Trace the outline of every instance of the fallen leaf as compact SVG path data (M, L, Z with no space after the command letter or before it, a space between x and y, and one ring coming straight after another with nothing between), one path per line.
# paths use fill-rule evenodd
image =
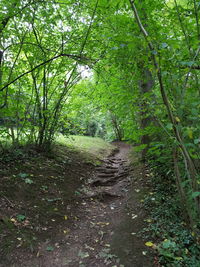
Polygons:
M78 256L82 259L89 257L89 253L87 252L83 252L80 250L78 254Z
M96 250L94 248L89 246L86 244L85 243L85 248L87 249L94 250L92 251Z
M194 238L195 234L193 231L191 234Z
M95 224L100 225L109 225L111 223L107 222L98 222Z
M154 245L152 242L149 241L145 243L146 246L151 247Z
M134 219L138 217L138 215L134 214L132 214L132 219Z
M151 223L153 221L151 219L147 219L146 222Z
M59 243L55 243L55 247L58 248L60 248Z

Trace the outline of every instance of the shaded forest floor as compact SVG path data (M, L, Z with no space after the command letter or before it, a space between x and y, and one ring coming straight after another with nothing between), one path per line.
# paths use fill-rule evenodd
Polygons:
M2 163L0 177L0 266L23 266L57 267L61 266L78 267L101 267L105 266L128 267L156 266L150 251L139 233L148 222L148 215L143 208L142 199L148 188L148 169L130 156L130 146L123 143L115 143L111 155L107 156L108 151L102 151L101 160L62 146L58 144L50 154L40 154L29 148L27 154L24 150L23 155L17 155L15 161L12 156L7 156Z

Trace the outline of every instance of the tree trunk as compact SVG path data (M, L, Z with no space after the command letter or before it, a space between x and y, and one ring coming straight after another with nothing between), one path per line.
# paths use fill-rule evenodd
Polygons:
M149 126L152 120L152 119L148 112L149 106L145 98L144 99L144 94L149 92L151 91L154 84L154 81L151 72L146 68L142 66L141 67L142 75L143 79L139 83L141 93L141 97L142 99L140 107L141 107L140 116L140 126L144 133L141 137L141 144L145 146L141 154L142 158L142 162L146 160L146 156L150 142L151 141L150 138L149 134L145 133L145 129Z

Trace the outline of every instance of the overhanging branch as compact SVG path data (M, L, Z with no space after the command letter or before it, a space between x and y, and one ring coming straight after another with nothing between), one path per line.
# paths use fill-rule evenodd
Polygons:
M61 57L66 57L71 58L77 61L85 60L89 60L88 59L82 56L73 55L69 54L61 53L63 54L60 54L49 59L39 64L33 68L23 73L10 82L8 83L0 89L0 91L2 91L7 88L7 87L15 82L24 76L32 72L40 67L45 65L52 61L57 59Z

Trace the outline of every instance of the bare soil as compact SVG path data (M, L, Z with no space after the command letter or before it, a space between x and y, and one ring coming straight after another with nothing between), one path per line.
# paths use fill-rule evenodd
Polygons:
M130 146L124 143L119 142L115 144L117 148L110 156L102 161L101 165L96 166L89 162L85 162L83 156L76 152L63 150L63 148L58 147L60 157L34 154L29 157L25 156L14 162L3 163L2 167L0 183L0 266L25 267L60 267L64 266L73 267L143 267L156 266L150 250L145 246L145 242L141 237L140 232L147 222L145 222L148 216L143 208L141 201L148 187L148 171L146 167L138 163L133 165L130 161Z

